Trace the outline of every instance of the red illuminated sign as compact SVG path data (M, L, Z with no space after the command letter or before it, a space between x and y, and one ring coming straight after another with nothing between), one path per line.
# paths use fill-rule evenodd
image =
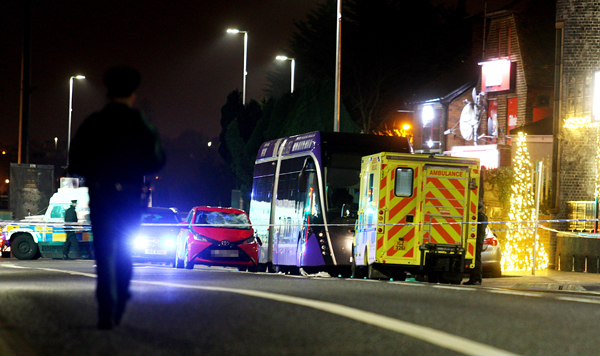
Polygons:
M499 60L480 63L482 66L482 92L492 92L503 91L511 89L511 72L512 63L508 60Z

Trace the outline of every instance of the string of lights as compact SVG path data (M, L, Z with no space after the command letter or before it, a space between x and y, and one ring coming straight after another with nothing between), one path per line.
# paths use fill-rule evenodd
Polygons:
M521 271L530 269L533 264L533 257L532 257L534 238L534 231L530 229L518 229L518 224L514 222L525 221L531 221L535 219L535 212L533 188L532 165L526 143L526 134L519 132L516 144L516 155L513 161L513 165L515 182L512 186L511 203L509 213L509 219L511 222L507 224L508 233L503 255L502 264L503 270L508 271ZM536 264L538 269L544 269L548 267L549 261L548 255L542 244L538 241L537 246L537 259Z

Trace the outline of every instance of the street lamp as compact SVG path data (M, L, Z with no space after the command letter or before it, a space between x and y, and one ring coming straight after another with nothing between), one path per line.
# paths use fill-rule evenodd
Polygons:
M334 95L335 99L334 110L334 115L333 132L340 132L340 118L341 96L340 92L341 80L341 42L342 0L337 0L336 43L336 59L335 82L335 88Z
M291 61L291 93L293 93L294 89L294 85L295 65L295 59L293 58L289 58L286 56L277 56L276 59L279 60L284 61L288 60Z
M67 148L67 167L69 164L69 154L71 135L71 131L72 109L72 105L73 87L74 79L76 79L80 80L85 79L85 76L81 75L77 75L75 76L71 76L70 79L69 105L69 118L68 127Z
M243 104L246 104L246 93L247 71L247 55L248 35L248 31L243 31L236 29L229 29L228 28L227 33L237 34L239 33L243 33L244 35L244 65L243 86Z

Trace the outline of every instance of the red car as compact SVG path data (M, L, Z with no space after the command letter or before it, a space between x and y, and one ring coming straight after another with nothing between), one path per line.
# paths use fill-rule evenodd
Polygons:
M200 206L191 209L184 222L180 223L180 231L177 237L175 256L172 267L179 268L193 269L195 263L213 266L232 266L244 270L257 271L258 255L260 240L255 236L247 213L241 209Z

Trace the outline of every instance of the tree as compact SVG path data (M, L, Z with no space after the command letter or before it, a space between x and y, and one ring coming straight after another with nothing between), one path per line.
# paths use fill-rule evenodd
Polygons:
M516 144L517 146L516 155L513 160L514 178L514 182L512 186L511 202L509 216L509 221L516 222L507 224L508 229L507 240L504 250L502 262L504 270L526 270L532 267L533 259L532 255L534 236L533 223L517 223L520 222L529 222L536 220L534 202L532 172L532 167L525 139L526 135L520 132ZM548 256L543 247L538 240L537 251L537 269L545 269L548 265Z
M239 105L239 91L233 91L228 97L227 102L222 108L222 115L221 124L229 123L221 130L219 152L228 163L236 178L237 186L248 199L251 188L253 168L258 150L263 142L275 139L319 130L326 131L333 131L333 82L329 80L308 80L303 87L296 91L293 95L289 93L278 99L272 98L263 100L260 105L255 101L251 101L247 106ZM347 112L342 106L341 119L341 126L345 132L360 132L359 128L354 124Z
M429 82L447 68L451 67L466 57L470 51L470 33L465 30L469 25L461 20L465 17L464 0L460 1L456 9L437 8L427 1L399 0L352 0L344 2L342 32L342 67L341 90L342 98L352 118L365 133L370 133L385 116L395 111L405 101L409 101L411 92L417 84ZM289 44L289 55L296 58L297 68L296 82L301 86L307 80L332 80L335 76L336 0L328 0L309 13L305 21L296 22L296 30ZM272 72L270 76L272 95L278 95L274 91L280 88L281 77Z
M152 183L154 187L153 202L154 206L176 207L185 212L196 205L229 205L231 197L230 193L234 186L235 180L227 165L217 153L214 146L209 147L206 140L201 133L188 129L175 139L163 138L167 159L166 166L155 177Z

